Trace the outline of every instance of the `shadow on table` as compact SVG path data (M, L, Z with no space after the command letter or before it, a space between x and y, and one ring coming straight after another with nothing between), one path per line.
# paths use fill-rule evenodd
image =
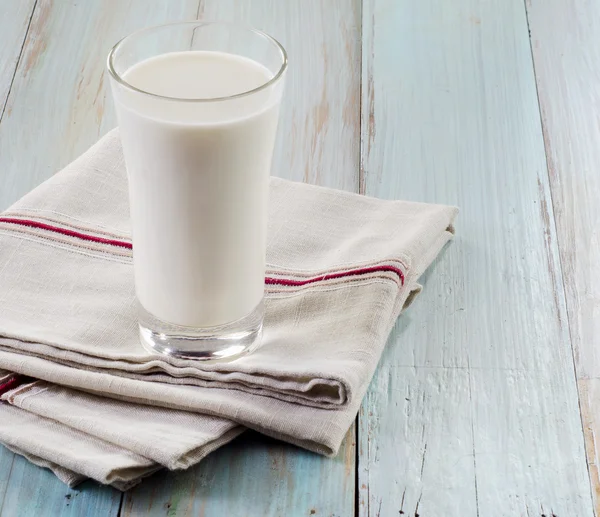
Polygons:
M333 499L353 494L355 476L353 460L354 456L354 442L347 438L338 456L333 460L248 430L232 442L214 452L198 465L185 471L174 472L160 471L126 493L124 497L122 515L215 515L219 514L228 515L256 515L251 509L277 514L288 508L306 508L308 516L312 508L310 503L320 499L317 494L329 494ZM340 477L345 481L340 487Z

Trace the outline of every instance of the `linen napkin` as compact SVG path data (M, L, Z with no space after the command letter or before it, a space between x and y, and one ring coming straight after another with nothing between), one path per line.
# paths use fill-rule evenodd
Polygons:
M8 404L0 404L0 440L12 450L25 456L34 463L52 470L59 478L70 486L74 486L89 477L122 490L128 489L141 479L164 466L172 470L187 468L197 463L212 451L228 442L243 432L244 428L228 420L188 412L116 401L41 381L23 382L10 390L0 394L0 400Z
M262 347L230 363L207 364L149 354L138 343L125 170L117 131L113 131L76 161L19 201L0 217L0 367L43 380L130 403L155 406L157 422L164 418L162 412L175 409L226 419L325 455L335 455L359 408L390 331L400 311L419 292L418 278L453 234L454 207L383 200L273 178L271 183L266 287L266 315ZM154 419L142 424L152 428ZM104 400L108 406L119 402Z

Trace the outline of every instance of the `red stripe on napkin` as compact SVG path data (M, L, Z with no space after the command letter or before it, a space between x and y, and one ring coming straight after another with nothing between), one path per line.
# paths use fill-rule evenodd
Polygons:
M293 287L306 285L322 281L362 275L377 272L386 272L396 274L400 279L402 286L405 280L403 271L397 267L389 265L378 265L337 272L300 280L270 277L265 278L266 285L279 285ZM8 223L18 225L40 229L84 240L128 249L132 249L132 244L128 242L114 239L108 239L87 234L80 232L43 223L33 220L8 217L0 217L0 222Z
M15 388L22 383L24 379L20 376L19 375L15 375L6 381L1 384L0 385L0 396L14 388Z
M0 217L0 222L20 225L35 228L41 229L88 241L100 243L130 249L132 249L132 244L128 242L112 239L108 239L91 235L68 229L58 227L32 220L6 217Z
M299 280L267 277L264 282L268 285L301 286L313 283L328 280L361 275L377 272L387 272L396 274L400 279L402 284L404 284L404 274L399 268L388 265L381 265L377 266L367 267L333 273L330 273L316 277Z

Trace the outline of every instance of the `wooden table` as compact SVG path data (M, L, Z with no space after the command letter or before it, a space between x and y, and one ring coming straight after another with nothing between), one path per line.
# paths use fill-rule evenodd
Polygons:
M258 26L278 37L290 52L290 70L275 161L276 175L381 197L458 204L461 208L457 237L424 276L425 290L408 312L400 317L358 417L337 458L332 460L250 434L214 453L198 467L179 474L159 473L126 494L90 483L71 491L49 473L0 447L0 513L1 517L58 516L403 516L409 517L592 516L600 494L596 440L600 419L600 1L583 0L334 0L0 0L0 210L7 206L73 159L116 123L104 68L110 45L137 28L180 19L232 19Z

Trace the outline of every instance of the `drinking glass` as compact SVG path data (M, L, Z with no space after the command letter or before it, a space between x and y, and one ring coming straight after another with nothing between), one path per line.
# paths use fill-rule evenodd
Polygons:
M189 21L143 29L120 40L109 53L108 64L128 178L136 296L138 301L140 341L148 350L177 357L211 360L229 360L258 347L262 331L269 176L287 62L286 52L280 43L261 31L230 23Z

